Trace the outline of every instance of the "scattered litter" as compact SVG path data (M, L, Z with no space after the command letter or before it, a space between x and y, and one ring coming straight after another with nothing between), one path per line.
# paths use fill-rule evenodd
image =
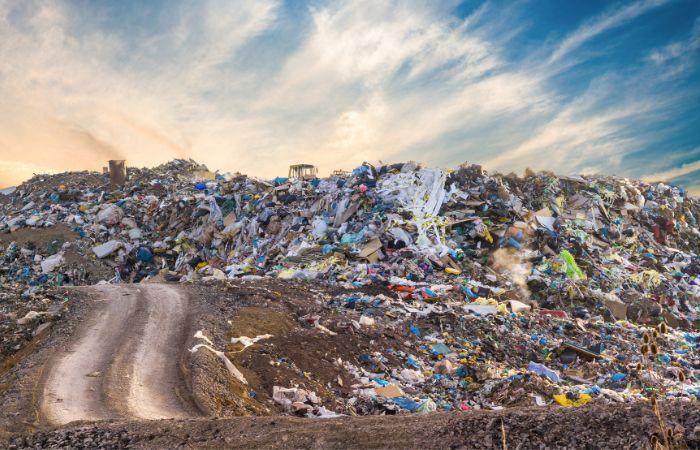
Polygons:
M700 394L697 354L700 304L700 260L698 256L700 202L678 187L605 176L561 176L530 172L523 177L487 173L480 166L465 164L451 170L427 168L413 162L374 166L370 163L320 179L315 171L269 180L211 171L193 161L176 160L151 169L128 168L123 184L111 185L108 175L84 172L37 176L13 190L3 191L0 206L0 317L3 326L2 357L17 352L40 327L65 311L64 297L52 290L56 286L147 281L215 284L271 282L308 286L309 305L295 325L312 337L334 342L352 338L367 342L370 348L339 356L326 350L323 361L337 361L323 385L334 387L323 396L337 412L361 415L550 405L577 406L590 402L633 402L656 392L667 398L696 399ZM311 417L333 416L310 389L277 387L272 399L290 413ZM203 346L220 358L235 378L247 385L239 369L199 330L193 353ZM282 355L270 363L289 368L306 381L317 375ZM271 335L232 338L245 349ZM245 354L268 355L271 346L257 345ZM279 287L270 302L285 296ZM284 335L275 331L277 343Z
M237 338L231 338L231 343L234 344L239 343L243 345L243 349L247 348L251 346L255 343L261 340L266 339L273 337L273 335L269 334L263 334L265 335L260 335L253 338L250 338L246 336L242 336Z
M213 353L223 361L227 369L236 379L242 383L247 385L248 383L244 376L242 374L229 359L224 352L219 351L213 348L210 340L199 331L194 337L202 339L210 344L197 344L189 350L191 353L195 353L201 348L205 348Z

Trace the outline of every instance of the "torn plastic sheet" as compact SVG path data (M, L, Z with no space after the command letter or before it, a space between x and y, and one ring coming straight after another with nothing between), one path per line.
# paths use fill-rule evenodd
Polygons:
M548 378L550 380L555 383L560 383L561 379L559 373L542 364L530 361L527 368L529 371Z
M307 417L312 418L316 418L321 419L341 417L345 415L339 414L333 411L329 410L323 406L319 406L314 414L311 413L307 414Z
M216 198L212 195L207 197L209 208L210 213L209 216L210 221L215 223L219 223L223 224L223 215L221 210L216 202Z
M422 169L412 173L398 173L380 181L378 192L384 200L393 201L398 204L401 209L412 213L412 218L405 221L416 227L418 235L415 241L416 246L421 249L434 248L441 252L444 246L444 235L441 220L438 214L447 194L444 188L447 177L447 173L439 169Z
M93 247L92 249L95 255L99 258L104 258L110 255L121 248L124 244L122 242L115 240L111 240L103 244Z
M401 228L394 227L389 230L389 232L396 241L403 241L406 246L409 246L413 244L413 240L408 232Z
M536 218L539 224L547 229L551 231L554 231L554 223L556 222L556 218L548 216L536 216Z
M234 344L239 343L244 346L242 350L251 346L258 341L270 338L274 336L270 334L266 334L262 335L259 335L253 338L247 337L248 336L243 336L236 338L231 338L231 343Z
M313 221L312 226L313 226L312 235L314 238L319 239L323 238L326 234L328 227L326 221L320 217L316 217Z
M326 327L317 322L315 322L314 326L323 332L332 336L338 335L337 334L337 333L332 331Z
M223 361L227 369L236 379L242 383L247 385L248 383L243 375L235 366L224 353L215 349L210 345L212 341L202 334L201 330L196 333L194 337L204 340L209 343L209 344L198 344L191 348L189 352L193 353L197 352L201 348L205 348L213 353Z
M40 264L41 265L42 273L46 274L51 272L64 263L65 259L61 253L58 253L53 255L42 260Z
M207 337L203 334L202 330L199 330L195 333L194 338L205 340L209 345L214 346L213 342Z

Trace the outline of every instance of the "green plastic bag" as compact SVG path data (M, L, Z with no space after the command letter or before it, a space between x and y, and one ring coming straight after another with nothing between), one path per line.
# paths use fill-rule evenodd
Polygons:
M578 266L572 254L568 250L564 250L560 252L560 258L562 258L565 264L567 277L573 279L584 279L587 277L585 275Z

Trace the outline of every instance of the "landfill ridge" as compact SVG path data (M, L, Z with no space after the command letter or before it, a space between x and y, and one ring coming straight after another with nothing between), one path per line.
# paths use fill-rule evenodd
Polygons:
M192 445L191 435L212 446L246 446L210 436L200 421L241 416L298 416L309 420L308 433L326 437L328 446L350 446L351 442L318 431L312 419L334 420L345 429L361 427L351 416L377 416L401 429L409 416L425 416L425 436L446 439L442 430L463 420L476 427L488 416L488 448L504 436L521 449L563 445L563 440L538 432L535 440L516 424L569 421L570 432L589 433L597 424L564 411L598 412L646 422L635 435L630 424L606 422L598 440L569 440L572 446L596 446L606 438L630 447L662 445L668 448L698 445L700 261L700 201L678 187L608 176L564 176L527 170L524 176L489 174L479 166L466 164L450 170L427 168L413 162L379 166L364 163L352 171L325 178L264 180L240 174L214 172L192 160L176 160L151 169L128 168L125 184L111 185L108 173L78 172L37 176L0 196L0 392L6 411L0 413L0 438L17 447L97 444L109 446L149 446L140 436L164 418L193 434L181 436L166 426L159 433L173 438L153 445ZM410 440L387 441L370 433L379 447L444 447L466 437L461 430L438 446ZM289 439L274 441L278 447L314 446L290 425L280 425ZM384 422L363 422L383 436ZM75 428L74 421L99 421L91 428ZM250 438L250 446L270 446L270 441Z

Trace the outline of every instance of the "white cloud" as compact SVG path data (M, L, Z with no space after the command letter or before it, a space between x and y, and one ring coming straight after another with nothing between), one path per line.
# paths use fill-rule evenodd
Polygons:
M520 30L503 21L515 12L483 6L462 21L451 14L457 2L387 2L365 1L331 2L310 7L305 20L291 19L280 1L210 1L173 4L157 24L134 37L102 28L83 11L66 2L0 2L0 160L60 170L85 168L99 169L107 158L120 157L135 165L151 165L175 157L193 157L216 168L268 176L286 173L286 165L300 161L318 164L325 173L337 168L350 168L363 161L411 159L452 164L468 159L481 163L488 155L491 167L504 169L528 166L572 170L588 167L615 168L623 153L643 143L626 135L626 127L649 109L653 98L644 92L634 98L605 103L618 87L594 82L584 94L564 99L550 79L562 71L558 64L591 39L664 3L660 0L639 1L609 10L551 46L513 59L508 47ZM271 53L275 64L260 68Z
M658 67L663 73L663 79L669 79L676 78L684 74L697 65L697 60L695 55L700 46L700 18L696 19L688 39L675 41L661 47L653 49L647 56L647 60Z
M656 181L670 181L674 179L691 173L696 171L700 171L700 161L690 163L682 164L680 167L668 170L663 172L659 172L647 175L643 177L643 180L651 182Z
M607 31L620 26L653 9L664 4L668 3L669 0L639 0L629 4L612 8L606 11L598 17L585 23L561 42L551 56L549 62L552 63L561 59L592 39Z

